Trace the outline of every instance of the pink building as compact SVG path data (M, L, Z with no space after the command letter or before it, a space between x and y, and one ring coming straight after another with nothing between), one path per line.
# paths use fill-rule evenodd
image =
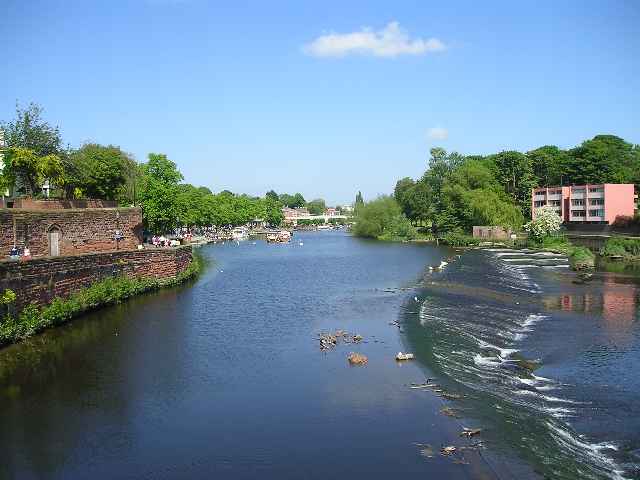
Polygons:
M635 208L634 184L594 184L592 185L580 185L557 187L547 187L532 189L532 218L536 217L536 209L548 205L553 207L565 222L577 222L611 224L618 215L633 216Z

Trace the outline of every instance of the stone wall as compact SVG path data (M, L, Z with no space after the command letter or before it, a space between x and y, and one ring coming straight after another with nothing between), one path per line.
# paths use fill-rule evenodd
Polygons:
M46 210L100 208L115 208L117 205L116 201L111 200L93 199L57 199L53 198L43 199L36 199L29 197L20 197L18 198L7 198L0 200L0 207L6 208Z
M511 234L511 230L506 230L502 227L496 226L473 226L473 237L478 238L490 240L500 240L509 239Z
M32 210L20 209L0 209L0 258L6 258L14 244L22 249L28 247L33 257L49 256L52 251L50 244L53 238L58 238L58 255L74 255L92 252L135 249L142 241L142 216L140 208L105 208ZM123 238L116 240L116 231L121 232ZM58 232L54 237L50 232Z
M56 297L65 297L74 292L104 278L123 275L142 278L170 279L176 276L188 267L192 259L192 251L190 245L174 248L152 248L139 251L135 250L94 253L63 257L49 257L24 261L0 261L0 292L7 288L13 290L17 296L16 306L18 310L28 303L46 304Z

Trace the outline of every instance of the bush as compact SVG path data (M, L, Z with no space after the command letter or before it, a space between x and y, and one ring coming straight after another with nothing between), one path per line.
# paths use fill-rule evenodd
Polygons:
M166 279L131 278L126 276L106 278L72 294L67 298L56 297L47 305L42 307L32 304L25 306L17 319L8 314L0 324L0 346L21 340L49 327L61 324L82 313L102 306L118 303L132 296L145 292L176 285L196 275L200 271L201 263L199 256L194 255L190 264L186 269L174 278Z
M524 230L528 232L533 237L539 240L550 236L559 231L562 223L562 220L553 208L549 206L546 206L536 209L536 218L523 226Z
M458 232L448 232L440 238L441 242L447 245L455 247L460 247L478 245L482 239L475 238L472 236L468 235Z
M620 256L626 259L640 258L640 239L622 238L613 237L613 238L608 239L604 246L601 248L600 253L603 256Z

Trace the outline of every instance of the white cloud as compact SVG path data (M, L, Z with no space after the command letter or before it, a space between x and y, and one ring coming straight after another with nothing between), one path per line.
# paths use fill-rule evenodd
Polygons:
M431 140L447 140L448 138L449 133L447 129L440 127L433 127L435 128L430 128L427 132L427 137Z
M368 27L364 27L359 31L341 34L333 32L319 37L303 47L303 51L309 55L319 57L343 57L349 55L371 55L379 57L395 57L401 55L421 55L445 50L446 46L442 41L436 38L423 39L421 38L411 39L406 31L401 28L398 22L393 21L377 32Z

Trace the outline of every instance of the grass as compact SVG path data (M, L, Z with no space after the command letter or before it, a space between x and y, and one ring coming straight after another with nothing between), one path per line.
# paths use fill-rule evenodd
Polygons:
M177 285L197 275L201 267L201 261L198 256L194 255L190 264L186 269L175 277L167 279L133 278L122 276L106 278L74 293L66 298L56 297L48 305L40 306L32 303L23 308L17 318L7 313L0 322L0 347L6 345L20 341L48 328L62 324L83 313L108 305L119 303L128 298L143 293Z

